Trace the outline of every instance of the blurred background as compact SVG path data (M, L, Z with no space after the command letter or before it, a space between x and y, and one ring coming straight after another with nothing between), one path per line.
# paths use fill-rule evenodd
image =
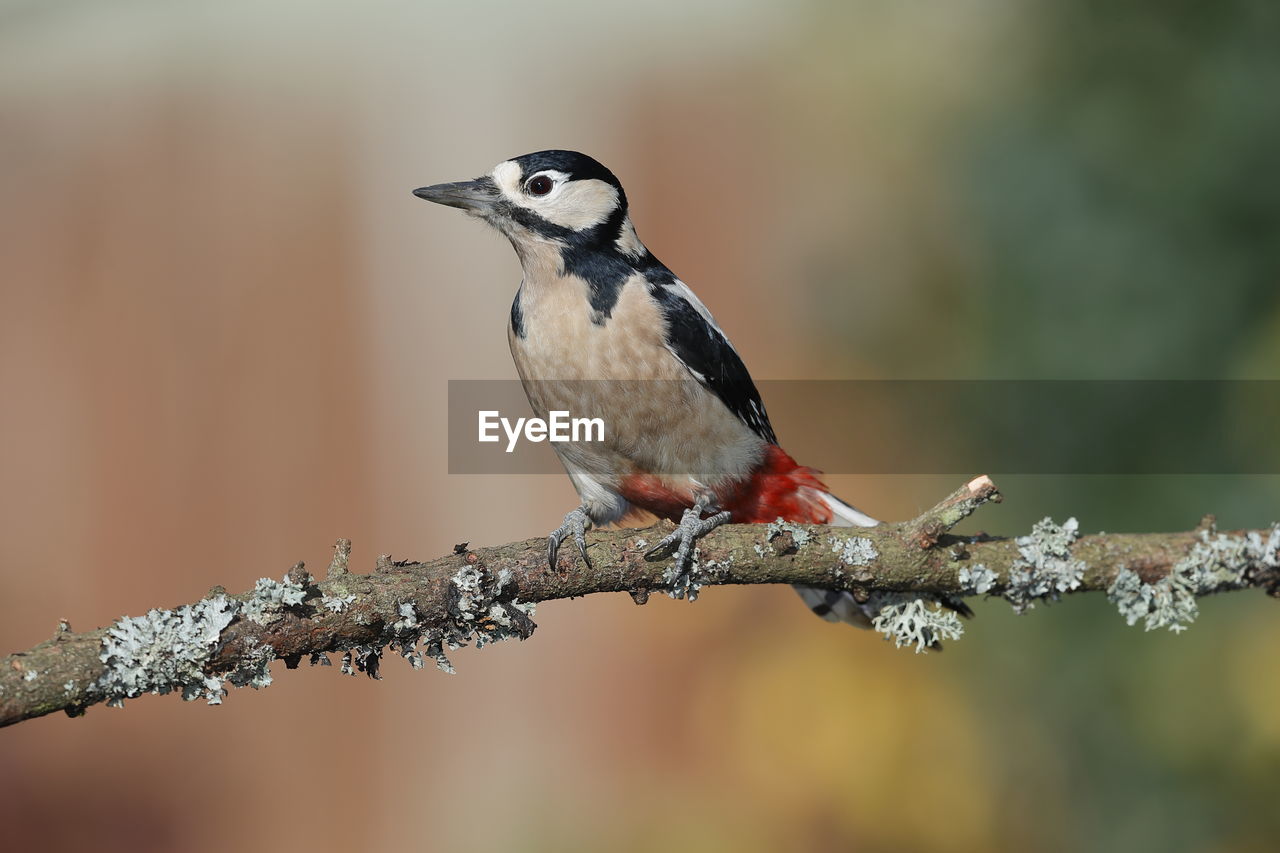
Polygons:
M352 537L361 571L380 553L426 559L464 540L480 545L545 534L576 501L566 477L449 477L444 437L447 379L512 377L504 327L520 268L510 248L479 224L412 198L413 186L480 175L503 158L551 146L587 150L613 168L627 186L640 236L709 303L758 378L1280 378L1280 7L1267 2L959 2L531 3L0 0L0 648L14 652L50 637L60 616L80 630L281 574L297 559L323 567L338 536ZM75 720L52 715L0 733L0 846L10 850L436 849L443 850L1272 850L1280 827L1280 610L1258 593L1209 599L1187 634L1142 634L1097 595L1016 618L1002 602L978 603L967 635L940 655L911 656L878 638L813 619L788 589L713 589L697 603L605 597L540 606L533 640L456 654L457 677L388 662L381 683L303 667L262 692L234 691L218 709L152 696ZM1087 531L1185 530L1213 511L1224 527L1262 526L1280 517L1280 477L1039 477L992 470L1008 499L975 520L992 533L1021 533L1042 516L1078 516ZM955 477L840 477L833 489L879 518L907 518L959 485ZM1224 438L1275 454L1275 424L1234 419L1232 399L1184 401L1216 409Z

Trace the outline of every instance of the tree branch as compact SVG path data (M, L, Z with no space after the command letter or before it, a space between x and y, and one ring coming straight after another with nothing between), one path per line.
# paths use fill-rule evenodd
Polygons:
M270 683L269 661L329 663L327 653L340 652L344 671L377 677L381 658L389 649L419 668L429 658L450 672L449 650L532 634L534 603L604 592L627 592L641 605L652 592L672 589L669 562L646 562L643 552L671 526L666 523L649 528L602 531L590 535L591 568L567 548L554 571L547 564L545 538L471 550L464 544L445 557L422 563L379 558L371 575L349 573L350 542L340 539L325 580L316 582L299 562L282 580L261 579L253 591L231 596L218 587L198 603L124 619L107 628L76 634L63 623L52 640L6 658L0 666L0 726L62 710L75 717L99 701L115 705L143 693L177 693L217 704L225 694L224 684L261 687ZM1021 611L1072 592L1107 591L1129 623L1180 630L1195 617L1197 596L1254 586L1280 596L1280 524L1261 530L1218 533L1209 517L1196 530L1176 533L1077 536L1074 518L1060 526L1046 519L1024 537L954 536L948 531L983 504L1001 498L990 478L978 477L914 520L871 528L833 528L785 523L723 526L701 543L688 594L693 599L701 587L725 584L799 584L847 591L878 615L874 627L899 644L923 649L960 632L954 613L940 608L972 594L1004 597Z

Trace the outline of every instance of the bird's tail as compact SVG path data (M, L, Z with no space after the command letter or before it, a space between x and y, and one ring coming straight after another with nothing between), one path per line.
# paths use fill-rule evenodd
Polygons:
M873 518L828 492L823 492L818 494L818 498L829 510L832 517L828 523L833 526L848 526L871 527L880 524L879 520Z
M737 491L722 497L721 506L732 513L732 520L738 523L769 523L779 519L795 523L872 527L880 522L834 496L827 489L818 471L798 464L778 445L770 445L762 462L750 479L744 482ZM827 620L869 627L875 614L857 602L850 593L795 585L797 592L814 613Z
M827 621L842 622L869 629L874 614L857 601L851 593L796 585L794 589L814 613ZM833 526L852 527L869 527L879 525L879 521L869 516L826 491L820 491L809 486L802 486L801 489L812 489L812 497L828 509L830 518L825 522Z

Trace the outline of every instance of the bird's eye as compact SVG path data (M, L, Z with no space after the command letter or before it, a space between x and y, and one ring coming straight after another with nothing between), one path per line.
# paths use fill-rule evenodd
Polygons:
M530 195L537 196L544 196L551 192L554 185L552 179L544 175L540 175L531 179L526 186L526 190Z

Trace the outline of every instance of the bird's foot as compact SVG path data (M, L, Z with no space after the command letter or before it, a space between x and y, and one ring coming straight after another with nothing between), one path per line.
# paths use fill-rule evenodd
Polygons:
M702 519L704 509L701 505L684 511L681 521L674 531L665 537L645 554L646 561L659 561L674 555L674 562L664 575L664 580L669 584L672 598L684 598L687 594L691 601L696 598L697 588L692 576L693 560L697 541L719 526L728 522L732 513L723 511Z
M585 506L580 506L564 516L564 522L548 536L548 552L549 564L552 569L556 569L559 547L566 538L572 536L584 563L589 569L592 567L587 552L585 533L591 526L591 521L585 510Z

